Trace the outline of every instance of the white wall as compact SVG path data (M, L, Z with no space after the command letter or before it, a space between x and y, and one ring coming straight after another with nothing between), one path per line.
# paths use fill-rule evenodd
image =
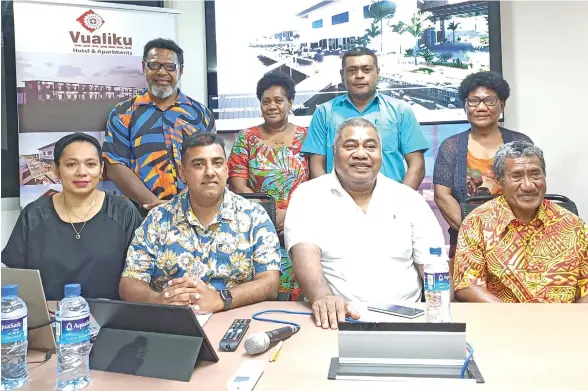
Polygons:
M181 82L181 91L194 99L208 106L207 89L206 43L205 32L205 24L204 1L200 0L193 1L179 0L169 0L164 2L165 8L174 8L180 10L181 14L177 16L176 32L177 34L177 42L184 51L184 71Z
M588 1L506 1L501 3L503 75L511 87L511 96L506 105L505 124L508 128L525 133L531 137L536 145L543 149L546 158L548 192L566 195L576 202L582 218L588 222L588 188L585 171L581 169L588 166L588 155L585 150L588 145L588 120L582 115L588 112L587 98L588 76L586 65L588 61L586 19L588 15Z

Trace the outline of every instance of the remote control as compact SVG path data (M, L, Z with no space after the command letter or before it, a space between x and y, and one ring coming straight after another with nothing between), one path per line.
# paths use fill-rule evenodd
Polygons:
M243 338L249 326L251 319L235 319L231 325L226 333L221 340L219 344L220 349L226 351L232 352L235 351Z

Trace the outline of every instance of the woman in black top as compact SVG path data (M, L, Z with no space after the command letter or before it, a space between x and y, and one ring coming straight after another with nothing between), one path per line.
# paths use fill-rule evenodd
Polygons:
M496 195L503 193L492 170L492 161L496 152L501 145L518 140L533 142L526 135L499 126L500 117L510 94L509 84L498 73L482 71L468 75L462 82L458 90L459 97L463 104L471 128L448 138L441 143L435 162L433 179L435 201L441 213L449 225L450 246L449 257L454 258L459 229L462 222L460 204L471 196Z
M54 171L61 181L64 192L36 200L23 209L9 240L2 253L2 263L11 268L39 269L47 300L59 300L63 298L64 285L71 283L81 283L83 297L118 299L118 285L125 261L127 249L141 220L139 213L131 202L120 197L104 193L97 188L103 169L100 143L93 137L83 133L75 133L62 138L56 143L54 153Z

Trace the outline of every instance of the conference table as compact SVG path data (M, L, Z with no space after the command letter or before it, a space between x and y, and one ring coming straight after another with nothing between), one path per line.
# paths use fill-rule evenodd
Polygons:
M551 391L587 389L588 353L588 305L574 304L484 304L452 303L453 321L467 323L467 339L475 350L474 358L485 380L484 384L467 383L467 387L444 386L433 383L425 388L456 390L461 389L504 391L517 390ZM223 352L218 349L218 343L233 320L237 318L250 318L255 312L272 309L296 311L309 311L308 304L300 302L265 302L213 315L203 327L220 360L216 363L201 362L197 364L190 382L182 382L96 371L91 372L92 381L87 390L159 390L176 391L189 390L224 391L228 381L244 360L255 358L266 362L265 370L254 391L375 390L406 390L426 387L410 382L328 380L327 376L331 358L338 355L338 332L316 327L311 316L283 314L269 314L264 316L301 323L301 330L285 342L277 361L269 362L271 350L254 357L245 352L242 342L236 352ZM56 360L55 355L46 363L39 366L30 365L29 384L22 390L51 390L55 388ZM248 333L272 330L282 326L274 323L252 320ZM29 352L29 360L40 358L40 353ZM412 321L389 315L390 321Z

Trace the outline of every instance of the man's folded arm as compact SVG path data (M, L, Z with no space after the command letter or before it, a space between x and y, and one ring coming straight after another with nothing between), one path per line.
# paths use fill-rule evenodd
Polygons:
M459 231L454 264L454 281L455 297L460 301L472 302L501 303L502 301L495 295L487 290L487 279L486 262L484 256L484 238L480 219L476 216L470 216L463 221Z

